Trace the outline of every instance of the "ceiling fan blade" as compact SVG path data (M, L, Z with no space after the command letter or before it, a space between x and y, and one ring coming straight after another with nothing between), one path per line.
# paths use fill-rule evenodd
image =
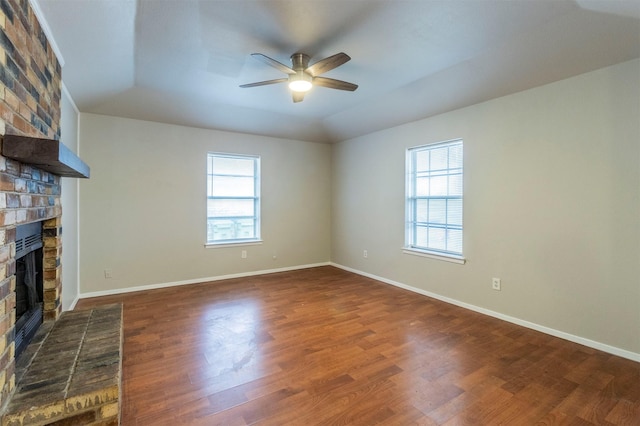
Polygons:
M321 60L315 63L308 67L305 71L314 77L320 75L329 71L347 62L351 59L347 54L342 52Z
M277 79L264 81L252 83L240 85L239 87L244 88L256 87L261 86L273 84L275 84L288 81L288 78L279 78L281 79Z
M293 91L292 94L293 102L295 103L302 102L304 98L305 92L297 92Z
M251 56L275 68L284 73L289 74L295 74L295 71L291 68L269 57L259 53L252 53Z
M313 80L313 84L319 86L335 89L342 90L351 91L355 91L358 87L358 85L344 81L329 78L321 77L315 77Z

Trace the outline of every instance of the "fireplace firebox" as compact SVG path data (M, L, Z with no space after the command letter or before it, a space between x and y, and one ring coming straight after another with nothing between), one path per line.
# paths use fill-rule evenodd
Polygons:
M17 359L33 337L43 320L43 256L42 225L41 221L27 224L16 227L16 312L15 335L15 355Z

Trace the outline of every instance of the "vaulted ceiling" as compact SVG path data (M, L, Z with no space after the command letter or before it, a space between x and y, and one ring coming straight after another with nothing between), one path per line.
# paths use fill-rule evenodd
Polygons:
M80 111L192 126L327 143L339 141L498 97L640 57L640 0L478 0L226 0L32 0L62 57L64 84ZM240 84L283 77L279 71L249 56L256 51L289 65L291 53L302 52L312 57L310 63L339 52L346 52L352 59L324 76L359 84L355 93L315 86L302 103L293 103L286 83L245 89Z

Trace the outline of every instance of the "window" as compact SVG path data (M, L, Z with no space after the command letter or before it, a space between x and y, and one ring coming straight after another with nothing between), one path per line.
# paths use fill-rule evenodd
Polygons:
M260 241L260 157L241 155L213 153L209 153L207 165L207 244L222 244Z
M462 260L463 240L463 140L455 140L422 146L409 149L407 153L406 210L406 227L405 248L410 251L449 258Z

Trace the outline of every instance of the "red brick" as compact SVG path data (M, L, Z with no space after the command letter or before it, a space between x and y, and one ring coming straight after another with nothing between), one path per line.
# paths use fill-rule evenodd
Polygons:
M5 100L10 108L14 111L18 111L20 107L20 103L17 97L10 91L6 91L5 98Z
M15 275L16 269L16 263L15 259L11 259L6 265L7 266L7 270L6 272L7 276L11 276Z
M20 116L14 114L12 123L15 128L29 136L33 129L30 124Z
M16 305L16 294L17 293L13 292L7 296L4 301L6 305L6 309L7 311L15 309Z
M5 173L0 173L0 191L11 192L9 191L14 191L15 185L14 186L15 178L15 177L7 174Z
M14 227L12 228L10 228L6 229L5 234L5 239L6 243L16 242L16 228Z
M0 226L5 226L14 225L16 222L16 216L15 211L9 210L3 210L5 211L0 211Z
M7 123L12 123L14 114L13 110L6 104L4 102L0 102L0 118L1 118Z
M11 326L13 325L11 319L11 315L9 314L0 318L0 335L5 335Z
M10 279L6 279L1 282L0 283L0 300L4 300L11 292L11 281Z
M0 117L5 123L5 133L42 137L57 138L59 129L61 93L61 67L50 46L43 48L40 39L42 30L28 2L20 0L8 0L7 5L12 8L15 14L13 21L6 19L4 31L16 49L12 52L6 52L17 65L22 75L8 88L0 84L0 90L5 90L0 102ZM28 180L31 176L20 177L22 163L0 157L0 192L6 192L0 213L0 228L3 232L3 245L0 249L0 266L6 278L0 281L0 301L6 310L0 320L0 339L7 339L2 335L12 327L15 316L15 259L11 258L11 243L15 242L15 226L17 222L31 222L52 218L61 214L59 188L61 178L44 173L38 178L42 192ZM0 372L4 372L6 381L0 392L0 406L4 405L14 386L15 361L13 355L13 342L6 342L6 349L0 356ZM61 280L54 270L55 289L48 292L48 310L44 314L46 319L56 319L61 312ZM51 128L37 129L31 125L31 114L38 112L39 107L52 118ZM60 266L61 246L46 250L44 255L49 265ZM47 70L51 75L51 81L45 85L31 67L32 63L42 74ZM28 87L34 87L38 93L35 98ZM41 195L53 195L52 200ZM55 225L55 233L60 225ZM31 189L37 193L31 194Z

